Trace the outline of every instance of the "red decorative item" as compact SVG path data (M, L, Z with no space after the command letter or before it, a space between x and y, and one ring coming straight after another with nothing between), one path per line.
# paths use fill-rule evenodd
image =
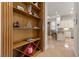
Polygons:
M34 52L34 49L33 44L30 44L25 48L24 53L30 56L32 56Z

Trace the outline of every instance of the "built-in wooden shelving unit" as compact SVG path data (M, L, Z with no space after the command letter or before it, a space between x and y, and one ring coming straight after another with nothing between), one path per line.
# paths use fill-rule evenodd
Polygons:
M2 50L2 56L7 57L34 57L38 55L39 53L43 51L44 47L43 43L44 44L43 40L44 41L43 39L44 35L43 37L44 32L42 31L44 31L43 26L44 22L43 24L44 20L44 13L45 15L44 10L44 3L42 2L3 2L1 6L1 9L2 13L1 11L2 17L1 16L2 20L2 31L3 29L2 34L2 46L3 44L2 48L3 52ZM28 52L29 50L29 48L32 49L33 52L31 54ZM28 51L26 50L28 49Z
M43 3L39 2L37 3L36 1L37 5L36 6L34 1L34 3L30 2L14 2L13 5L13 56L15 57L19 57L17 56L22 57L28 56L29 57L35 56L41 52L42 48L41 49L42 43L41 45L42 41L42 11ZM32 55L27 55L29 54L25 52L26 47L30 46L28 45L32 45L34 49L34 51ZM31 41L28 41L30 37ZM29 11L30 9L30 13Z

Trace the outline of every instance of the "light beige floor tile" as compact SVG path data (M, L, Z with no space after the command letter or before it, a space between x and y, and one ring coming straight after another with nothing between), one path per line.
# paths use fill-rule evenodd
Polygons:
M75 57L75 55L73 50L74 46L73 48L74 44L74 42L73 44L74 40L70 38L66 38L65 41L59 41L52 39L52 37L48 37L51 39L47 39L49 40L48 43L49 45L47 46L49 46L47 50L39 54L37 57ZM70 47L65 47L64 48L65 44L69 46Z

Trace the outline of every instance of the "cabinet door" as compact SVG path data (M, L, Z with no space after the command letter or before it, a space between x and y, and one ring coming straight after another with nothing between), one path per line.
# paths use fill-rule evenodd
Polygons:
M2 8L1 13L2 11L1 16L2 16L1 20L1 24L2 28L1 27L2 32L1 30L2 34L1 32L2 37L1 35L2 39L1 37L2 41L2 56L3 56L7 57L12 56L13 52L12 47L13 46L12 43L12 35L13 31L12 30L12 26L13 14L13 10L12 6L13 8L13 3L9 2L3 2L5 3L1 3L1 10Z

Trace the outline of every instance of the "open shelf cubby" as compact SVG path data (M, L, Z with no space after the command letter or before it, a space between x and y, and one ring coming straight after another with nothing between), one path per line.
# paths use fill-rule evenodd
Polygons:
M40 19L40 17L37 17L26 12L18 9L17 8L13 8L13 11L23 15L35 18Z

